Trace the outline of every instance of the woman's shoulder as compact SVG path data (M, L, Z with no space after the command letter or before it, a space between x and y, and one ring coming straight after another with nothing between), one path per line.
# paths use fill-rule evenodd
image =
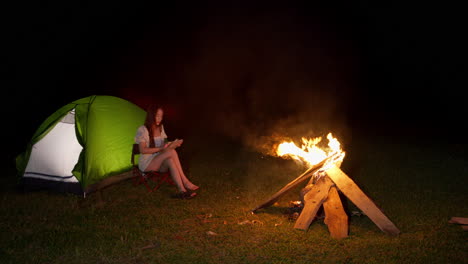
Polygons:
M143 141L148 141L148 132L145 126L143 125L138 128L136 133L135 140L136 143L139 143Z
M145 125L142 125L138 127L137 132L142 133L148 133L148 131Z

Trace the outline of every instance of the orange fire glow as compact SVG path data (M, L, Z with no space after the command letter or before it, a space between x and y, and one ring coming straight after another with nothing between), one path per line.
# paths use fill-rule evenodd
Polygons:
M327 136L328 141L328 148L320 148L318 145L322 138L321 137L311 138L307 139L303 137L302 140L302 146L298 147L294 142L284 142L279 145L276 152L278 156L289 156L292 158L306 163L307 165L312 166L319 163L327 158L335 155L341 161L344 157L345 154L341 148L340 142L329 133ZM333 162L339 161L335 158Z

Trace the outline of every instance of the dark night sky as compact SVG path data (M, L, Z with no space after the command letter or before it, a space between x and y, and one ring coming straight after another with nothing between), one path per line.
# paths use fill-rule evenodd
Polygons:
M79 98L95 94L113 95L127 99L143 107L152 100L165 102L172 123L184 123L183 129L211 129L235 135L263 136L276 132L293 133L312 133L330 130L345 135L367 131L374 133L413 133L432 137L464 134L464 97L462 93L466 85L466 46L462 9L458 6L400 1L384 4L373 1L333 2L326 4L313 4L308 1L289 1L294 3L235 1L231 4L221 4L216 1L175 1L146 5L137 2L99 1L91 4L69 1L50 1L46 4L37 2L12 4L5 9L3 37L6 41L6 90L8 101L19 108L4 108L12 122L19 122L22 133L10 132L24 145L41 121L62 105Z

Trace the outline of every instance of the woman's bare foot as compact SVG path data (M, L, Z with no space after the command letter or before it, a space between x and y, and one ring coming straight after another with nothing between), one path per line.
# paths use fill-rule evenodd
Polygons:
M195 185L190 185L192 186L188 187L186 185L186 189L193 192L194 191L198 190L200 187Z

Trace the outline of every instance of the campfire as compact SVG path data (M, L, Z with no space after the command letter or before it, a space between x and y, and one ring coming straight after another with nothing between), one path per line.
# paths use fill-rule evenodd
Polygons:
M321 206L323 206L325 214L324 222L328 227L330 234L333 238L343 238L348 236L348 217L344 210L339 194L339 191L347 197L386 234L396 235L400 233L398 229L381 211L367 195L355 184L353 180L340 169L341 164L345 156L345 152L341 148L341 144L330 132L327 136L328 142L328 147L322 148L317 145L321 142L321 137L314 138L310 139L302 138L302 148L298 148L294 142L284 142L278 145L277 152L278 156L287 156L299 161L306 163L309 168L295 179L286 185L276 193L263 203L250 212L254 213L261 209L272 205L282 196L290 190L306 180L309 180L308 184L302 189L301 194L304 203L304 207L296 221L294 228L303 230L307 230L312 222Z

